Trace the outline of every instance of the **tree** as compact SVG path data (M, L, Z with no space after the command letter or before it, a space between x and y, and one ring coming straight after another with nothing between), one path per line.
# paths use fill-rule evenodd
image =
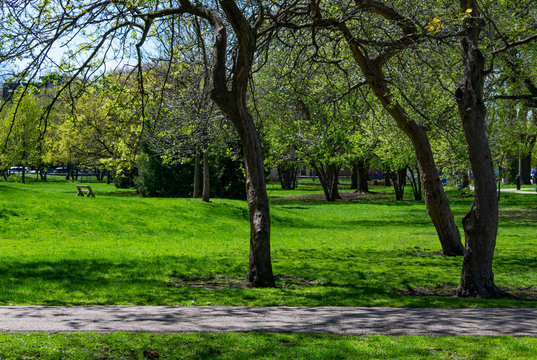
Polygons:
M486 107L484 101L483 94L485 71L485 56L479 48L479 39L485 25L477 2L473 0L461 0L461 10L467 14L462 23L462 33L460 41L460 52L464 67L464 71L460 86L455 93L459 111L468 148L469 157L474 175L474 200L471 210L463 219L463 224L466 242L466 247L460 284L457 289L457 296L476 296L488 298L501 296L505 294L495 285L492 264L498 225L498 203L492 157L485 129Z
M3 111L0 117L0 136L4 149L2 156L0 158L0 165L3 169L15 165L22 165L23 168L21 182L25 183L26 168L30 166L38 166L41 164L43 155L43 139L41 136L42 125L40 121L42 110L43 112L42 99L38 96L39 92L38 88L33 87L30 94L19 101L16 98L21 95L17 92L14 98ZM11 121L16 114L17 120L16 122Z
M214 38L211 98L233 123L242 141L246 176L247 198L250 216L250 258L247 279L248 285L258 287L275 286L270 253L270 218L268 197L266 193L262 152L259 137L247 105L248 83L256 49L259 29L264 21L263 8L245 3L246 9L232 0L222 0L208 5L182 0L175 6L153 1L145 2L111 1L65 3L57 1L14 3L3 2L0 6L2 44L0 62L10 61L18 57L28 58L28 64L22 71L24 77L33 78L45 64L50 63L51 47L72 44L73 35L86 34L85 42L78 47L85 51L86 57L79 63L62 63L62 68L70 77L58 90L60 94L70 87L76 79L82 76L91 77L107 62L111 53L128 58L132 53L136 54L140 89L142 93L142 109L146 108L142 66L143 48L155 27L161 24L161 20L172 17L191 19L187 14L203 19L212 25ZM232 59L228 55L228 39L233 42L234 49ZM227 34L229 29L233 32L231 36Z
M417 22L384 2L360 0L356 2L356 6L350 3L343 3L336 6L327 6L323 3L313 1L286 11L282 9L273 15L273 22L278 26L283 26L295 29L309 29L312 33L311 38L315 43L320 34L319 29L329 29L329 35L339 33L347 42L353 58L363 74L363 82L356 87L367 83L384 108L392 117L401 130L407 135L412 142L419 166L419 171L425 195L425 203L432 221L437 231L444 255L462 255L464 251L449 203L441 184L425 126L412 117L395 95L388 80L385 69L387 64L395 55L419 42L421 37L421 32ZM385 22L370 20L374 24L370 28L369 38L362 38L360 32L368 28L360 23L360 19L369 15L374 18L379 17ZM406 1L404 6L408 8Z

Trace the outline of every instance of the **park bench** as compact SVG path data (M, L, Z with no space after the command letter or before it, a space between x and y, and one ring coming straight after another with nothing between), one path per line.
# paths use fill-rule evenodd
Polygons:
M90 186L88 185L76 185L77 191L78 191L76 196L84 196L84 192L87 192L87 197L91 197L89 196L95 197L95 195Z

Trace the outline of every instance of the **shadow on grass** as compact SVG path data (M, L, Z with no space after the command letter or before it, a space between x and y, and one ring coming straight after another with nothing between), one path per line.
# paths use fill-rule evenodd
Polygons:
M245 280L247 262L237 258L173 256L115 261L103 259L79 259L52 261L4 261L0 266L0 304L79 305L115 304L160 305L182 304L187 305L242 305L373 306L448 307L488 306L537 306L537 301L494 300L496 301L459 299L434 291L439 288L445 291L447 277L437 275L452 272L459 267L459 259L425 256L409 255L402 252L358 252L353 256L321 250L300 251L288 249L284 260L277 251L274 256L277 261L275 272L281 286L275 289L259 289L223 287L209 288L188 286L188 282L179 283L173 279L217 278L221 276ZM404 293L400 289L420 288L430 285L431 295ZM454 290L458 276L458 274L449 281ZM384 263L377 270L381 258ZM527 266L537 265L535 261Z

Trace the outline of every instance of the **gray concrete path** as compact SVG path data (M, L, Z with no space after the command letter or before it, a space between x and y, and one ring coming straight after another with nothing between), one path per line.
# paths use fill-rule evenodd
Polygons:
M524 188L520 190L518 190L515 188L501 188L500 191L503 192L515 193L526 194L537 194L536 188L534 187L530 189L528 188Z
M504 308L480 309L407 308L328 307L196 307L152 306L75 306L71 307L37 306L8 306L0 308L0 332L82 332L93 331L102 332L125 331L167 333L213 332L211 333L260 331L267 332L298 332L331 333L350 335L382 334L389 335L417 335L448 336L464 335L479 336L492 335L537 336L537 308L510 309Z

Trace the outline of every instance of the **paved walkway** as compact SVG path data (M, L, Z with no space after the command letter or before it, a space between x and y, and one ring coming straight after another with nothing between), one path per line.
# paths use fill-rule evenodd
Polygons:
M535 187L533 188L523 188L520 190L515 189L517 188L500 188L500 191L503 192L517 193L526 194L537 194L536 188Z
M350 335L382 334L389 335L411 335L454 336L458 335L485 336L513 335L518 336L537 336L537 308L510 309L504 308L480 309L338 307L196 307L152 306L77 306L69 307L25 306L12 307L0 307L0 332L83 332L92 331L103 332L124 331L170 333L210 332L214 333L259 331L268 332L298 332L331 333Z

